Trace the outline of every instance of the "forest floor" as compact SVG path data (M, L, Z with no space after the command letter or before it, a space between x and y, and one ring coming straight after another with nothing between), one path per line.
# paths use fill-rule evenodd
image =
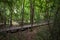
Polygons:
M2 36L3 34L0 36L0 40L35 40L44 39L41 37L44 36L42 37L46 37L47 35L47 38L49 33L46 31L50 30L48 29L48 25L44 26L43 26L32 28L32 32L31 29L27 29L27 30L14 33L3 33L6 35ZM39 37L39 35L40 35L40 36ZM42 35L42 36L41 36L41 35Z

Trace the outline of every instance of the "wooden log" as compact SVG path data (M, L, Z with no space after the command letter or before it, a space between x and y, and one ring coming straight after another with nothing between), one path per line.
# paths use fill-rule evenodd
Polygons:
M0 32L4 32L16 30L22 30L21 26L17 27L12 27L1 29L0 28ZM43 22L45 23L33 24L33 28L34 27L40 26L47 25L49 24L47 22ZM31 25L25 25L24 24L23 29L30 28L31 28ZM49 23L52 24L52 22Z

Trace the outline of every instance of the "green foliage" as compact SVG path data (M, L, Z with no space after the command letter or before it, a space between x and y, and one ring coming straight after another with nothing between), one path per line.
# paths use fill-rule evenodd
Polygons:
M6 18L8 20L10 19L11 13L12 12L12 20L18 20L21 21L22 15L23 13L20 12L22 11L22 4L23 4L23 1L20 0L6 0L6 3L5 3L1 0L1 2L0 2L0 8L3 8L4 9L4 7L5 7L6 10L5 11L6 12ZM52 8L53 8L54 1L51 0L51 1L48 2L48 6L47 7L48 7L48 9L46 9L46 6L47 4L46 4L46 0L35 0L35 3L33 2L34 5L34 10L36 11L34 12L35 16L34 17L35 22L40 22L40 20L44 20L44 17L45 17L44 15L45 15L46 12L46 10L50 10L48 11L48 15L50 13L51 15L50 15L52 17L53 16L53 12L52 11L54 10ZM26 0L24 1L24 21L28 23L28 21L30 21L30 3L29 0ZM34 0L31 0L34 1ZM5 5L5 6L4 6Z
M54 30L57 28L57 30L60 28L60 25L59 24L60 24L60 19L59 19L60 18L60 12L59 11L60 11L60 0L26 0L24 1L24 0L0 0L0 22L2 22L3 20L5 21L6 20L7 23L12 19L12 21L18 21L18 22L21 21L22 18L22 14L23 14L24 20L23 21L24 21L24 23L30 23L30 14L32 13L30 11L31 8L30 8L30 1L33 1L31 2L33 5L34 6L34 22L37 23L41 22L42 20L44 20L44 19L47 20L47 19L51 19L52 21L53 17L55 17L55 19L54 19L54 27L53 28ZM46 31L43 32L42 30L41 32L37 33L38 37L37 40L47 40L46 37L48 38L48 36L46 36L47 34L49 35L49 33L46 32ZM56 13L57 9L59 9L58 12ZM54 29L54 27L56 26L56 28ZM59 14L57 15L57 13ZM3 33L1 33L3 35ZM25 4L23 5L23 4ZM24 9L23 8L24 7ZM11 17L13 17L11 18ZM57 21L55 22L55 21ZM57 27L57 26L59 26ZM35 2L34 1L35 1ZM23 11L24 11L24 12ZM5 34L4 35L5 35ZM14 40L14 39L13 39Z

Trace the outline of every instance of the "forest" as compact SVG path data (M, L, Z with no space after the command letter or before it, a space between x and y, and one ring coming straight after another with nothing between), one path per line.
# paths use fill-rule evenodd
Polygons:
M0 40L60 40L60 0L0 0Z

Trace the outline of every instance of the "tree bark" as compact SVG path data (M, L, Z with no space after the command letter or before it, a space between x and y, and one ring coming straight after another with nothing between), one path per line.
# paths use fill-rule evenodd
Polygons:
M33 27L33 23L35 22L33 22L34 18L34 4L32 4L36 1L34 0L30 0L30 19L31 27Z

